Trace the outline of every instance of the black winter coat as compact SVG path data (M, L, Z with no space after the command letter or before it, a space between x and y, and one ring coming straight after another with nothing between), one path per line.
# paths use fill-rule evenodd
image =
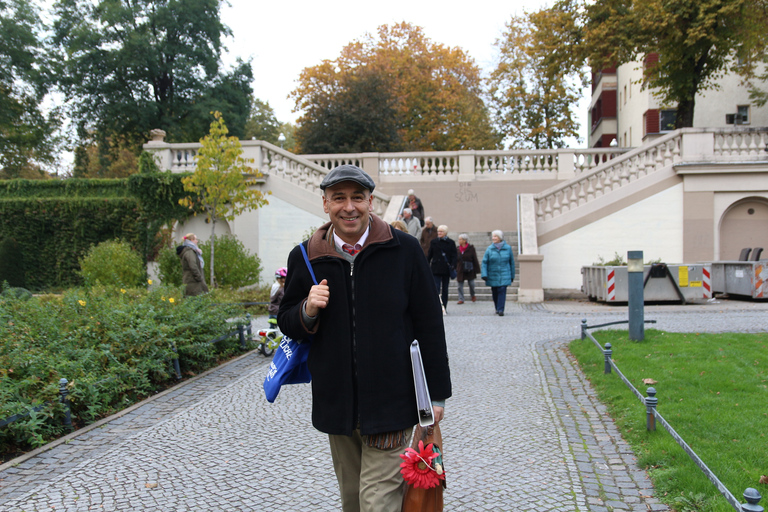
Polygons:
M332 237L327 238L330 222L321 227L305 244L318 283L326 278L330 292L328 307L320 311L308 360L312 381L312 422L317 429L328 434L349 435L358 424L363 435L395 431L410 428L418 422L409 347L414 338L419 340L432 400L444 400L451 396L451 383L440 302L418 241L408 234L393 229L382 220L372 215L371 230L365 244L352 265L336 251ZM298 245L289 255L285 292L278 314L278 324L283 333L294 339L305 339L310 333L302 321L301 310L313 283Z
M472 244L468 244L463 254L457 247L458 262L457 265L457 281L459 282L468 281L476 279L477 275L480 271L480 264L478 260L475 248ZM464 271L464 262L471 262L473 267L471 271Z
M441 275L439 276L449 275L449 266L455 268L457 263L457 251L455 243L452 239L447 237L443 238L436 238L431 241L429 250L427 256L427 260L430 264L430 268L433 275ZM445 257L442 256L444 251Z

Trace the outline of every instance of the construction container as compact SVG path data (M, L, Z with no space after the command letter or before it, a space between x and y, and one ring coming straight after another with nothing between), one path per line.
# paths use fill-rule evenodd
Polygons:
M710 264L664 264L644 265L644 302L698 302L712 298ZM628 277L627 266L586 266L581 269L583 280L582 291L592 300L611 303L626 303L628 299Z
M763 299L768 298L768 259L759 261L719 261L711 263L712 273L712 289L714 293L743 296L755 299Z

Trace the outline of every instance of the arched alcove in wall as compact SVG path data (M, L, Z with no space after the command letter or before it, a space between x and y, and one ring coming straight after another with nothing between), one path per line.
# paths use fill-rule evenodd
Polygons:
M750 248L761 247L765 249L763 258L768 257L768 199L760 197L748 197L735 202L727 208L721 217L719 231L719 260L738 260L742 248Z

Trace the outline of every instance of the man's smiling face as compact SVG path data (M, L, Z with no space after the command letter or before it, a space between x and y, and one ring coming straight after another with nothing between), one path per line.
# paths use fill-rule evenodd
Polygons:
M369 190L353 181L345 181L331 187L326 188L323 198L323 206L325 213L329 214L330 220L338 236L347 243L354 244L358 241L368 227L372 208L372 196Z

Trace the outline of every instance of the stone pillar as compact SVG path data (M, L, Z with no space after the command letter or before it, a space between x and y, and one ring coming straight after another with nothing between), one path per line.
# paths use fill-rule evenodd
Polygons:
M165 130L156 129L150 130L150 140L143 145L143 149L153 154L154 157L159 168L164 171L171 170L172 164L172 155L170 145L164 141L166 134Z
M458 181L463 182L474 180L475 166L475 151L466 150L458 151L459 155L459 172Z
M575 177L575 153L561 150L558 150L557 154L558 156L558 180L569 180Z
M379 153L362 153L362 169L368 174L369 174L374 181L377 185L380 183L379 176Z
M538 254L520 254L517 259L520 269L520 286L518 292L518 302L525 303L541 302L545 299L542 285L542 263L545 256Z

